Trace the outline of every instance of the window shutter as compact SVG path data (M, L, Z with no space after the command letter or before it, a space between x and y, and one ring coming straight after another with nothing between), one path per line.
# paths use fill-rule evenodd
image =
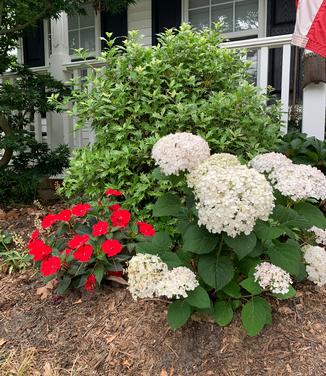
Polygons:
M45 65L45 60L44 37L44 33L43 20L38 23L36 27L25 32L23 36L23 48L24 64L30 67L36 67Z
M101 36L106 38L106 32L114 33L112 37L117 38L115 44L121 45L123 41L124 37L128 35L128 22L127 9L126 9L119 13L113 14L107 11L103 11L101 14ZM102 49L106 48L106 42L102 40Z
M152 45L157 44L157 34L164 32L167 29L179 27L181 23L181 13L182 7L181 0L152 0Z
M293 33L296 19L296 8L294 0L268 0L267 27L267 36L275 36ZM275 94L279 96L281 92L282 78L282 49L272 49L269 53L270 64L269 73L269 83L275 90ZM297 86L301 86L301 67L299 67L299 72L297 80ZM293 92L293 80L294 82L293 72L291 72L291 76L290 91ZM291 67L294 67L294 54L292 50L292 56Z

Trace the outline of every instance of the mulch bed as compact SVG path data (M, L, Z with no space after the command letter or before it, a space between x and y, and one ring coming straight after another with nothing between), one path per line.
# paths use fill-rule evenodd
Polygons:
M124 288L108 284L100 293L92 294L73 292L62 298L53 295L42 301L36 293L37 288L44 284L34 271L29 270L20 274L8 275L0 274L0 376L14 375L27 376L41 375L48 376L76 375L81 376L103 375L114 376L219 376L248 375L252 376L275 375L326 376L326 289L319 289L308 283L298 287L298 297L289 301L274 301L273 306L273 324L257 337L249 338L240 325L239 316L229 327L221 328L209 322L193 321L177 332L173 332L166 323L167 303L162 300L150 300L135 302ZM30 232L33 225L31 210L24 208L15 219L0 222L0 227L14 229L19 232Z

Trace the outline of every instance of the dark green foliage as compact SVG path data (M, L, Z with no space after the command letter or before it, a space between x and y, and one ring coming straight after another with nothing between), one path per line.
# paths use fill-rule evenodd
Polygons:
M280 115L278 106L266 106L266 96L259 94L257 89L247 81L247 65L239 52L218 47L222 41L218 30L194 32L189 25L183 24L179 31L166 31L159 39L161 45L151 48L144 48L136 42L137 36L132 34L123 47L112 47L112 41L108 42L111 47L102 55L108 66L94 72L89 78L91 85L84 85L84 91L74 91L69 99L73 104L72 114L79 118L80 128L90 121L96 132L96 142L94 146L78 150L71 163L69 176L65 181L64 192L68 197L81 192L94 197L108 184L114 184L125 191L132 204L144 206L160 193L152 174L153 161L150 156L152 145L161 137L170 133L186 131L203 136L208 142L213 152L233 152L246 159L258 153L273 149L279 139ZM168 186L169 182L163 182L160 186Z
M69 151L68 147L63 145L52 151L50 151L47 145L40 143L35 140L34 135L25 131L17 131L15 134L1 141L0 138L0 150L3 146L3 143L13 149L16 152L9 166L0 167L0 204L5 205L12 202L20 202L27 203L32 201L35 197L37 187L41 177L45 175L55 175L61 173L63 169L67 167L69 163Z
M319 169L326 174L326 141L319 140L314 137L309 137L305 134L297 132L292 132L287 134L283 137L280 145L278 146L277 151L283 153L295 163L309 164Z

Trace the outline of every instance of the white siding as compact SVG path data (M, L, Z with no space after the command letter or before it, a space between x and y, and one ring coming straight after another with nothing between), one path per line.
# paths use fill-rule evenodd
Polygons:
M144 37L140 42L145 46L151 46L152 42L152 19L151 4L151 0L140 0L134 5L129 6L128 11L128 31L134 30L138 30L140 35Z

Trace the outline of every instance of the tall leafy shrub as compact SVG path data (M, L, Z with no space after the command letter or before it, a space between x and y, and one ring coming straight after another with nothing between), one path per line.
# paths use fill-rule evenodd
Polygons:
M150 157L150 151L156 140L169 133L187 131L202 135L210 143L213 152L222 151L235 153L245 159L274 147L279 137L280 117L278 106L267 106L267 98L248 82L247 65L243 59L243 54L233 50L219 48L222 41L218 28L214 30L195 31L188 25L184 24L178 31L166 31L159 39L159 46L144 49L136 40L136 33L131 33L129 39L125 41L124 47L113 46L113 40L108 41L109 49L103 53L101 59L106 63L102 69L94 69L93 73L86 81L82 90L75 90L68 99L73 105L71 113L79 119L77 126L81 127L90 121L96 133L96 143L91 147L86 147L78 150L73 159L63 187L67 196L82 192L92 196L103 190L106 184L119 186L128 194L133 205L143 200L143 206L150 197L157 194L156 183L151 174L153 163Z

